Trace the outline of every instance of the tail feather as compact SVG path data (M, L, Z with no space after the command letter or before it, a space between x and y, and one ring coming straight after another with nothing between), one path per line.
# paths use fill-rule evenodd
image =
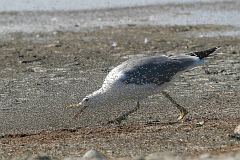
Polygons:
M217 47L211 48L207 50L202 51L198 51L187 54L191 56L196 56L200 58L198 59L202 59L209 56L211 54L220 48L222 47L219 46Z

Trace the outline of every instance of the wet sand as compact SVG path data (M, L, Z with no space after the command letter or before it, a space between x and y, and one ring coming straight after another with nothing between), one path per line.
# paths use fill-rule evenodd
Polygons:
M238 37L226 36L208 37L192 35L192 33L211 32L217 31L222 32L228 30L229 26L210 25L160 26L138 25L128 25L117 27L105 27L101 29L78 31L61 31L24 33L20 32L8 34L0 42L0 91L0 122L1 140L0 138L1 157L7 159L24 155L45 153L56 158L61 158L71 155L80 155L92 148L99 150L111 158L122 157L129 158L137 155L158 152L171 151L184 156L194 156L206 152L217 154L228 152L235 152L240 150L240 142L229 137L232 133L235 126L239 124L240 88L240 50ZM162 54L185 53L210 48L216 46L222 46L221 50L207 60L206 64L186 72L180 77L175 80L173 84L166 89L177 102L187 108L189 113L184 123L168 124L175 121L178 115L178 110L165 98L161 94L149 97L141 102L141 108L120 125L106 125L107 121L111 120L134 107L135 102L124 102L118 105L108 106L100 106L96 108L90 108L77 119L72 119L78 108L65 109L67 105L78 102L87 94L99 88L110 69L134 55L141 54L151 55ZM116 47L111 46L114 42L118 43ZM149 39L148 43L144 43L145 38ZM159 123L151 123L155 121Z

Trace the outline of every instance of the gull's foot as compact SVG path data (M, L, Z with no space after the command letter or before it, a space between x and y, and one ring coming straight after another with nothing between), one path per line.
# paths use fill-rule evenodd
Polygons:
M120 125L122 121L126 119L127 118L124 114L123 116L121 116L113 120L108 121L107 124L107 125L112 124Z
M108 121L107 124L117 124L117 125L121 124L122 121L127 119L129 115L137 111L140 107L139 101L137 101L137 103L136 107L135 107L131 110L124 114L113 120Z
M188 111L184 108L182 108L181 112L180 110L180 115L177 119L177 122L183 122L183 120L188 113Z
M189 112L183 107L176 102L166 91L162 91L162 94L172 102L180 111L180 115L177 120L177 122L181 121L182 123L184 118L187 114Z

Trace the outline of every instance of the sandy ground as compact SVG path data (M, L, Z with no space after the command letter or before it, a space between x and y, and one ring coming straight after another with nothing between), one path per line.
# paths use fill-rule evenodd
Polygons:
M206 151L216 153L240 150L239 142L228 137L239 122L239 59L239 39L231 37L215 37L211 38L197 37L186 37L191 31L202 30L215 30L218 26L156 27L145 27L131 26L122 28L112 28L82 33L60 32L53 36L39 33L40 38L31 39L36 34L13 34L14 40L1 42L1 109L0 116L1 122L0 129L2 134L1 143L1 156L7 158L25 153L45 153L59 157L68 155L81 154L87 150L93 148L101 151L111 157L127 157L159 151L171 151L185 155L195 155ZM160 54L164 53L171 54L175 52L181 53L209 48L219 45L223 48L215 55L211 57L205 65L185 73L174 82L167 90L178 102L190 110L185 123L169 124L177 118L178 112L169 101L160 95L156 95L142 101L141 108L119 126L106 125L106 122L131 109L135 105L134 101L112 106L104 106L97 108L91 108L77 119L72 119L78 109L65 109L66 105L78 102L87 94L100 87L103 80L109 69L123 61L131 55L140 54ZM117 47L111 47L112 42L117 42ZM143 44L145 37L149 40L148 44ZM153 121L160 121L156 124L152 124Z
M177 26L146 26L131 25L122 27L106 27L102 29L80 32L64 32L60 31L45 33L40 32L32 33L9 33L8 38L0 40L0 99L0 129L1 133L0 144L0 158L6 159L27 154L34 154L45 153L60 158L71 155L80 155L92 148L99 150L111 158L122 157L128 158L137 155L155 152L171 151L180 155L193 156L206 152L217 154L228 152L240 151L240 141L230 138L235 126L239 124L240 99L240 49L239 45L240 41L239 37L215 37L193 36L192 33L200 32L225 31L227 27L215 25ZM87 94L99 88L108 72L112 67L116 66L133 55L141 54L145 55L183 53L210 48L215 46L222 46L221 50L207 60L206 64L186 72L180 77L175 80L173 84L166 89L175 100L188 109L189 113L185 122L173 124L169 123L175 121L178 115L178 110L166 99L160 94L149 97L141 102L141 108L130 116L120 125L106 125L107 121L111 120L134 107L135 102L125 102L121 104L110 106L100 106L96 108L89 108L80 118L72 119L78 108L65 109L67 105L78 102ZM111 46L114 42L118 43L116 47ZM144 38L148 38L148 43L144 43ZM155 121L159 123L151 123Z

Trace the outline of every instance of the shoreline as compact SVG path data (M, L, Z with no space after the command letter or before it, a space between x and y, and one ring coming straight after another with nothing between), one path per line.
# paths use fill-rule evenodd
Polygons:
M34 7L34 1L31 5L31 2L25 5L30 8L28 9L24 9L24 7L20 6L14 9L6 9L9 8L9 4L5 4L4 3L5 7L2 11L0 8L0 13L5 12L37 12L41 11L46 12L52 12L65 11L69 12L74 11L90 11L109 10L133 8L141 8L157 6L161 6L178 5L182 5L184 6L190 4L204 4L223 3L234 3L234 1L221 0L217 0L210 2L209 1L195 0L194 2L187 0L188 1L180 0L182 1L175 0L177 1L170 1L172 2L167 1L163 2L165 1L158 2L160 1L149 1L148 3L144 2L144 3L137 1L133 3L125 2L122 4L113 4L113 3L115 1L108 1L106 2L112 3L112 4L111 4L100 6L99 5L95 7L91 6L91 3L87 4L83 4L86 6L88 5L89 6L84 8L78 7L80 8L76 7L77 4L77 6L82 3L81 2L75 3L75 7L71 8L67 8L72 5L68 4L69 6L65 6L66 8L61 8L60 6L64 3L66 3L63 1L62 3L60 2L57 3L60 4L62 4L59 6L59 4L57 10L55 7L48 8L44 7L44 9L39 9L41 8L41 4L36 4L35 3L36 7ZM55 3L49 3L49 5L48 7L54 4ZM22 1L21 5L24 4L24 1ZM101 2L100 0L100 3L105 3L105 2ZM32 8L30 7L32 4ZM0 4L1 6L1 1Z
M239 2L230 1L226 2L217 2L219 3L202 2L182 4L153 5L137 7L128 7L107 9L76 11L38 11L34 12L30 11L16 12L5 12L0 13L0 33L5 34L17 32L30 33L38 32L49 33L58 31L65 32L80 32L90 30L97 28L99 29L109 27L115 27L132 25L143 26L171 26L180 25L184 26L199 25L229 26L225 32L219 32L215 35L219 36L230 33L230 36L238 36L240 33L240 23L238 23L238 16L231 16L234 15L240 15L238 8L239 8L240 4Z

